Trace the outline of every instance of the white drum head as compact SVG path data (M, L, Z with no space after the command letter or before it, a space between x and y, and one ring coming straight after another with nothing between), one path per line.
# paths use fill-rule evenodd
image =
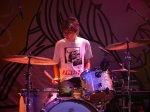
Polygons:
M86 102L82 100L73 99L67 100L63 100L65 101L61 100L61 102L59 98L57 101L49 102L51 103L45 106L47 107L43 107L45 108L41 110L48 112L97 112L97 111L93 106ZM58 102L59 99L59 104Z

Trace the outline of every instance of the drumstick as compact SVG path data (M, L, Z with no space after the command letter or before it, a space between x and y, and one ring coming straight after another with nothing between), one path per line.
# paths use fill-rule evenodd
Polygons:
M44 71L45 75L51 79L52 80L54 80L54 78L52 78L52 77L45 69Z

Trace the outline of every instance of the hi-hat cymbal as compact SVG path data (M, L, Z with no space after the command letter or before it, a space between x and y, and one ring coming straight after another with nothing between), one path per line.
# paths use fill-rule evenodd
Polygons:
M11 55L9 56L4 57L1 59L4 59L6 61L20 63L24 64L28 64L30 58L30 64L37 65L54 65L58 63L53 60L48 58L47 58L32 56L18 55Z
M123 68L124 69L112 70L110 71L114 72L118 72L123 73L127 73L129 71L127 69ZM136 72L138 72L134 70L130 70L130 72L133 72L131 73Z
M130 41L128 42L129 48L133 48L143 46L143 45L150 44L150 40L148 39L143 39L141 40L136 40ZM117 43L106 46L105 49L110 50L120 50L127 49L127 42L119 42L121 43Z

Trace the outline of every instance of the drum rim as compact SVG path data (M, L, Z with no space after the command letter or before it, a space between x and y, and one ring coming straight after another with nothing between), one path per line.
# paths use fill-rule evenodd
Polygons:
M34 88L30 89L30 92L59 92L59 89L53 88ZM22 92L24 92L28 90L25 88L21 88L17 91Z
M82 72L81 75L81 76L87 73L89 73L96 70L101 70L101 68L99 67L94 67L89 69L88 69ZM93 69L94 69L94 70L93 71Z
M95 112L98 112L96 107L95 107L90 102L87 102L86 100L83 99L76 99L72 97L60 97L60 98L56 98L56 99L54 99L54 100L46 104L43 108L41 109L42 111L49 111L57 105L61 103L66 102L66 101L78 101L84 103L90 106L93 110L95 110ZM49 107L49 104L52 104L53 103L54 105L50 105L50 107ZM48 110L45 110L47 107L49 107ZM65 100L63 100L64 98ZM56 102L54 103L54 102ZM62 100L62 101L61 100ZM84 105L83 105L84 106Z

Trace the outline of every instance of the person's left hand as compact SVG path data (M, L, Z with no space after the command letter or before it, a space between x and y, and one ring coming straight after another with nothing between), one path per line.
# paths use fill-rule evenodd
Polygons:
M62 88L61 86L61 91L59 92L62 92L62 91L66 93L70 93L72 89L73 88L71 88L67 86L63 86ZM64 93L60 93L62 94Z

